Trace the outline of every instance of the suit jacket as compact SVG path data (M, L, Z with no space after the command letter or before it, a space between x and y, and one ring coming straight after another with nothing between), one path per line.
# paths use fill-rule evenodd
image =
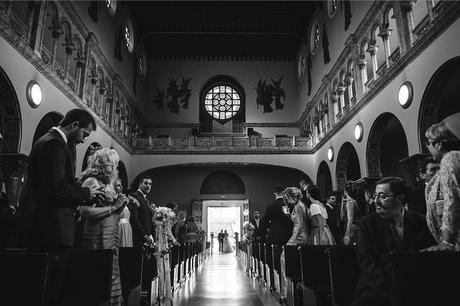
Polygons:
M262 231L266 233L266 228L270 228L270 232L268 238L268 242L274 244L286 244L289 239L292 235L293 225L292 221L289 215L284 214L282 208L284 204L282 198L278 198L270 204L266 208L264 216L261 221L263 227Z
M333 235L336 242L340 241L340 206L338 205L333 205L332 208L327 204L323 206L325 206L328 216L327 223Z
M150 209L148 201L144 197L142 193L138 190L131 195L136 198L141 206L138 207L134 205L130 206L130 222L132 227L133 235L133 246L138 247L142 247L144 243L144 236L152 235L154 238L154 227L152 221L152 213Z
M384 266L381 258L383 254L395 251L416 251L435 244L434 240L428 229L425 218L411 211L405 211L403 225L403 250L398 249L390 229L389 220L383 219L377 213L372 213L360 219L358 223L358 258L360 266L360 275L357 284L356 295L360 297L381 299L383 301L388 301L389 297L389 275L387 270Z
M60 134L54 130L50 130L35 143L30 154L24 200L19 212L25 227L24 231L27 247L43 249L74 246L75 224L75 219L74 215L76 207L89 199L90 195L89 188L83 188L76 181L75 176L74 157L68 146Z

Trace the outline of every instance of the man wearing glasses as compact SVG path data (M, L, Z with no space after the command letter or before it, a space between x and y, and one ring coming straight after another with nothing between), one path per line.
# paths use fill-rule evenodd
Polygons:
M377 182L374 195L376 208L376 212L361 218L358 223L358 239L357 243L360 274L356 289L356 297L352 305L357 306L390 305L389 284L381 258L383 254L395 251L414 251L423 249L433 244L433 239L427 227L425 218L413 212L403 209L408 197L409 187L403 179L395 177L386 177Z

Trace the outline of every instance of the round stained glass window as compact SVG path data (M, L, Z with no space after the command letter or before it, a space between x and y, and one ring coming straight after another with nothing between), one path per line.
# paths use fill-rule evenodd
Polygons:
M204 106L205 104L205 110L214 118L220 120L227 120L233 117L239 111L241 104L241 100L239 95L236 90L229 86L223 85L219 85L221 86L216 86L209 90L205 97Z

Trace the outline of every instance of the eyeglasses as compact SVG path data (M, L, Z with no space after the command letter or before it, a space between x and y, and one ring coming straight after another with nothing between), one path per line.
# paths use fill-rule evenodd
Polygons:
M372 198L376 199L377 198L382 201L387 200L385 199L393 197L396 195L387 195L383 193L374 193L373 195L372 193Z
M433 141L429 139L425 142L425 144L428 148L430 145L433 145L437 143L437 141Z

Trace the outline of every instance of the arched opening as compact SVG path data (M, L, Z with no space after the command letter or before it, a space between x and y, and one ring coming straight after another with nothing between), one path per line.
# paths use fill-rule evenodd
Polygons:
M419 114L419 142L422 153L429 153L425 145L425 132L427 128L454 113L460 112L460 103L458 103L458 98L460 95L460 87L457 85L460 84L460 55L444 63L432 76L424 92L421 103Z
M33 144L41 137L53 127L58 126L60 121L65 117L60 113L56 112L49 112L40 120L35 131L33 139Z
M118 166L118 176L121 181L123 189L123 190L127 190L128 186L128 177L126 168L124 163L120 159ZM137 189L136 187L135 191Z
M367 147L367 163L369 176L373 177L388 176L396 176L406 178L409 182L411 178L410 175L403 165L399 161L404 158L408 157L408 148L406 136L403 128L399 120L392 113L382 113L375 121L370 131Z
M322 199L326 199L328 192L329 194L332 190L332 180L331 173L327 164L325 161L322 161L319 166L317 175L316 184L320 187L321 197Z
M337 189L341 191L344 187L346 181L351 180L356 180L361 177L360 166L358 156L355 149L351 143L345 142L340 149L337 158L336 173L337 185Z
M208 175L202 182L200 190L200 194L244 194L246 193L244 184L240 177L231 171L225 170L218 170Z
M21 116L19 102L16 93L12 84L8 77L2 68L0 66L0 132L3 137L0 147L0 154L15 154L19 152L21 133Z
M82 171L83 171L87 168L88 162L88 158L94 154L97 150L102 149L102 146L97 142L92 142L88 147L84 156L82 166Z

